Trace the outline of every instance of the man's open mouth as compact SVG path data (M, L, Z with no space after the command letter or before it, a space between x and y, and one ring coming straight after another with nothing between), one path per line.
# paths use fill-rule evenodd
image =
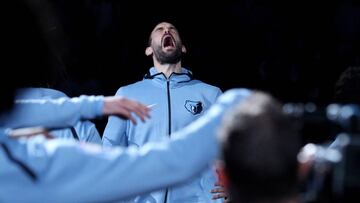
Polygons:
M162 47L165 48L174 48L175 46L175 41L173 37L169 34L167 34L163 36L162 43Z

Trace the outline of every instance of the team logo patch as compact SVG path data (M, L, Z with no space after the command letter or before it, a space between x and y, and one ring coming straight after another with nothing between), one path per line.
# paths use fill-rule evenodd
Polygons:
M184 105L187 110L188 111L194 115L200 114L202 112L203 108L202 102L198 101L194 101L186 100Z

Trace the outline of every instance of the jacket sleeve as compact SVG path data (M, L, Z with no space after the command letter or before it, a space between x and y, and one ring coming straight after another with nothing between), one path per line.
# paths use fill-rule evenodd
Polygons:
M213 99L212 103L216 103L215 102L222 94L222 93L221 89L216 87L216 88L214 96L214 101Z
M76 131L78 134L80 140L82 141L89 142L93 143L100 144L102 143L100 134L99 133L97 129L95 124L90 121L79 121L74 127Z
M12 113L2 115L0 119L0 125L4 127L13 128L40 126L51 128L73 126L81 119L91 119L96 117L102 115L103 103L103 96L82 96L74 98L46 99L38 99L16 100Z
M233 92L233 94L219 101L203 116L188 126L172 135L174 140L147 144L139 148L103 148L87 144L79 145L73 142L61 142L57 140L47 141L36 146L28 146L28 150L18 149L26 155L19 156L38 174L37 183L19 182L26 180L13 178L15 181L5 182L0 193L11 194L6 188L12 188L8 183L16 184L18 195L11 198L22 198L36 202L110 202L149 192L181 183L197 174L206 168L208 163L214 159L219 151L219 145L216 136L217 129L222 119L223 114L232 106L246 95Z
M128 121L115 116L109 116L107 125L106 126L103 133L102 142L103 146L124 146L124 147L128 146L127 137L127 129ZM116 91L116 96L125 96L124 92L122 88L119 88L117 92Z

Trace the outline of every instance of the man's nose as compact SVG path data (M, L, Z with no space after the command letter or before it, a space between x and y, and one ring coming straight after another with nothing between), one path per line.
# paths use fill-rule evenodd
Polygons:
M169 33L169 29L167 28L165 28L164 31L165 34L168 34Z

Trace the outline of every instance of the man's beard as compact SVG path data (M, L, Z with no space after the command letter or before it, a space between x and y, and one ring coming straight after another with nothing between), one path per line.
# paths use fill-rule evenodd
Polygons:
M169 53L167 53L163 51L161 46L157 46L153 48L154 50L154 55L157 60L160 64L174 64L178 63L181 59L182 54L181 49L181 45L179 44L177 44L175 50Z

